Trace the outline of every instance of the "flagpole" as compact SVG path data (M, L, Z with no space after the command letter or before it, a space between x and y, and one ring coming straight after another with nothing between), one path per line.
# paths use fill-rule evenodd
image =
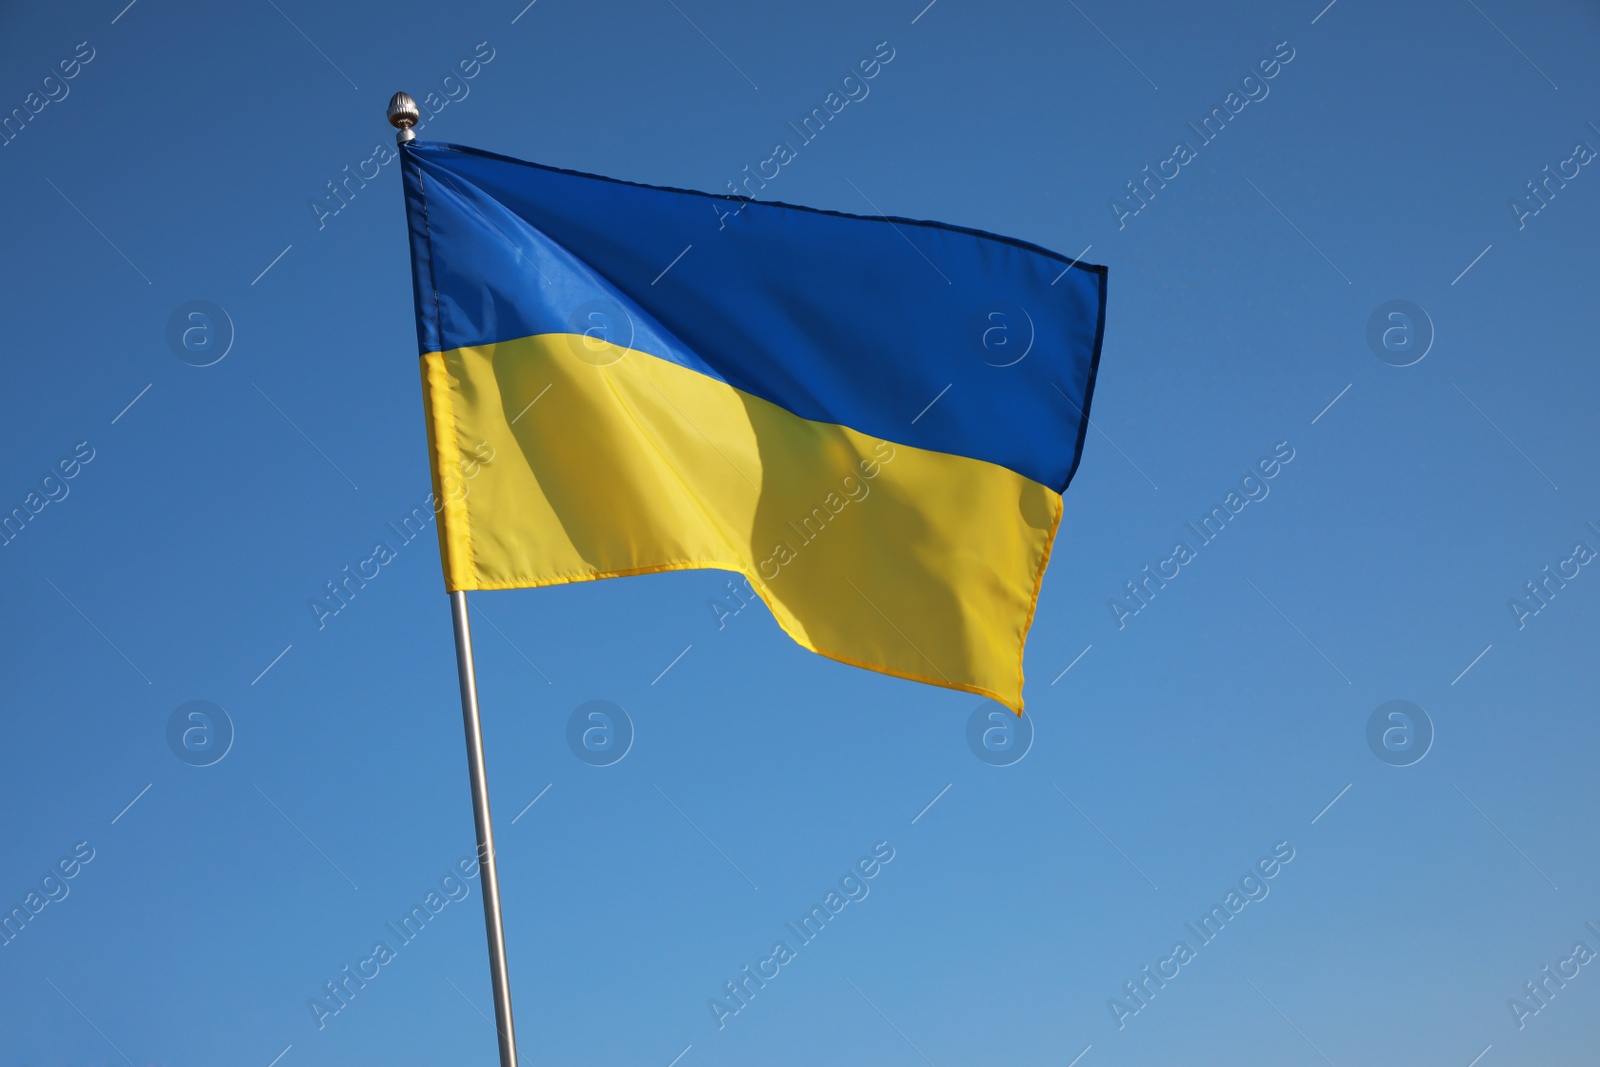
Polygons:
M495 848L494 844L467 601L464 591L449 593L452 615L466 745L486 929L490 973L501 1067L517 1067L517 1062ZM398 130L396 141L402 147L415 138L410 128L420 119L420 110L410 96L400 91L391 98L387 111L388 122Z
M450 594L466 742L487 937L491 979L501 1067L516 1067L517 1062L496 859L491 818L467 604L465 592L455 591Z

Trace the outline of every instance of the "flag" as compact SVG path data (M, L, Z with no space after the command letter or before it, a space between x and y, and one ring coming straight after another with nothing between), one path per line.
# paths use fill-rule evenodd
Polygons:
M616 181L438 143L413 142L402 149L424 399L445 582L449 591L522 588L683 569L716 568L741 573L781 627L803 647L847 664L989 697L1022 712L1022 653L1069 483L1081 457L1103 330L1106 271L1024 242L951 225L841 213Z

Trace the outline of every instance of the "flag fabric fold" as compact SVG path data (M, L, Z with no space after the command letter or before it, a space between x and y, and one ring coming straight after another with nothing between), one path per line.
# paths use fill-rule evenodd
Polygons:
M785 631L804 647L844 663L990 697L1021 712L1023 648L1069 483L1081 456L1103 332L1106 270L1018 241L942 224L844 214L614 181L437 143L413 142L402 150L425 406L447 589L521 588L689 568L718 568L742 573Z

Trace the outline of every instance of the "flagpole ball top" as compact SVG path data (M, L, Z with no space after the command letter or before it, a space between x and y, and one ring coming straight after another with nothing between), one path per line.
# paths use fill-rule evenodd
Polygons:
M387 109L387 121L398 130L397 143L404 144L414 139L411 129L420 119L420 111L414 99L404 92L397 92L392 96Z

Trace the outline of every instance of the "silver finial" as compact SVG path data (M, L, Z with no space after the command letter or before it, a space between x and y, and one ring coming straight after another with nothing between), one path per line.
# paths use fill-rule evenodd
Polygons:
M387 118L390 124L398 130L397 143L403 145L415 138L410 128L420 120L420 111L414 99L404 92L397 92L392 96L387 109Z

